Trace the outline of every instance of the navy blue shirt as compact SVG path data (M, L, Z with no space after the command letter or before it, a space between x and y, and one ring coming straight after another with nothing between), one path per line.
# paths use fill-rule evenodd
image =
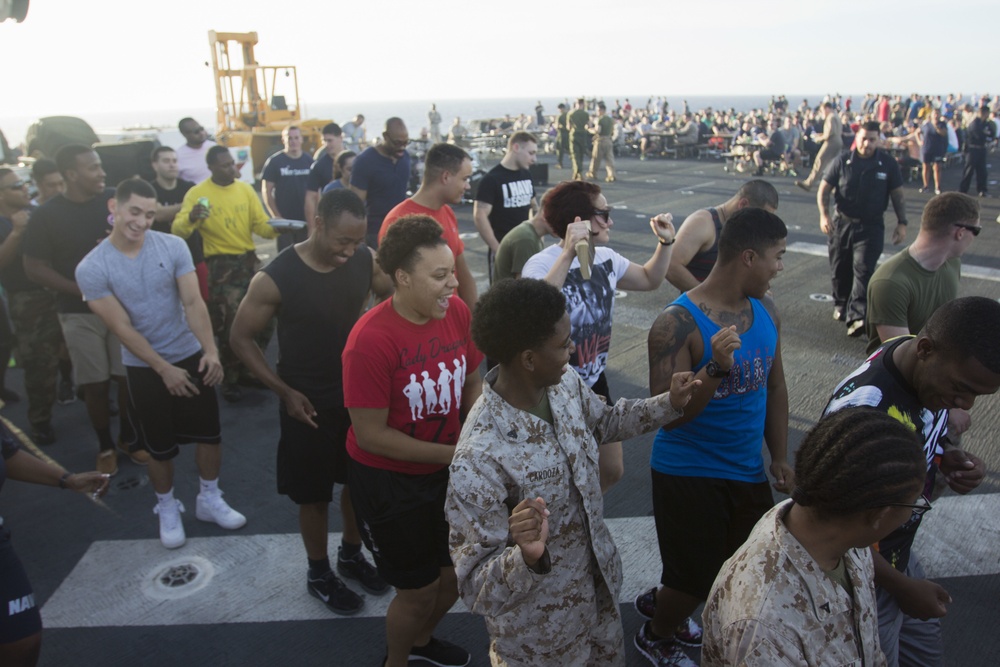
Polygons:
M410 172L411 159L409 153L404 152L403 156L394 162L383 155L373 147L369 147L355 159L351 177L351 185L366 192L367 218L367 229L370 234L377 234L387 213L406 198Z
M309 191L322 191L324 187L333 180L334 165L333 160L328 153L324 152L310 167L307 185Z
M889 193L903 184L901 172L898 163L885 150L877 149L871 158L862 158L853 150L845 151L831 162L824 177L825 181L834 187L834 197L837 210L844 215L861 220L866 223L883 224L883 216L889 200Z

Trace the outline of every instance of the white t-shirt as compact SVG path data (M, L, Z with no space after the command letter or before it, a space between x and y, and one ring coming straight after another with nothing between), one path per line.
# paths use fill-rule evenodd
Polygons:
M571 337L576 347L570 362L588 386L592 386L606 367L611 338L612 317L616 287L630 265L629 260L607 247L596 247L590 279L585 281L581 275L579 261L574 258L562 288L571 322ZM561 245L553 245L543 250L529 259L522 270L522 277L544 279L562 252Z
M207 139L200 148L195 149L185 143L175 148L177 156L179 171L179 178L197 184L209 178L211 174L206 161L206 155L209 149L217 144Z

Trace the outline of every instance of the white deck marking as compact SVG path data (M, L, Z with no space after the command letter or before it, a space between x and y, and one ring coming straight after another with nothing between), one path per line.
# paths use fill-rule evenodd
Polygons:
M41 610L47 628L141 626L317 620L339 619L306 592L304 558L299 534L235 535L189 539L184 548L168 551L156 539L95 542ZM1000 564L995 545L1000 543L1000 494L976 494L966 497L948 497L934 502L934 510L926 516L915 548L929 577L938 578L999 574ZM611 519L607 522L620 551L624 568L624 582L620 602L629 605L634 597L659 581L661 566L652 516ZM170 599L149 593L151 578L165 566L187 559L196 563L208 560L214 572L207 584L189 595ZM391 593L381 597L365 594L366 604L359 617L383 617L392 597ZM468 611L459 600L452 613ZM339 544L340 534L331 534L330 544ZM352 581L348 583L355 590L362 592Z
M975 265L963 264L961 268L962 278L972 278L1000 282L1000 270L992 268ZM787 251L792 252L826 258L829 258L827 245L803 242L794 242L787 246ZM894 253L883 253L878 262L880 264L893 256Z

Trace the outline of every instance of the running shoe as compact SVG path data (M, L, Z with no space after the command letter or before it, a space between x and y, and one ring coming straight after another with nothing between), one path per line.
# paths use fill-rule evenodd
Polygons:
M698 647L702 645L703 632L701 626L692 618L688 616L678 627L675 633L674 639L685 646ZM655 613L657 588L653 587L649 590L636 596L634 600L634 607L638 613L648 619L652 619Z
M364 604L364 599L347 587L330 569L326 573L317 578L307 577L307 589L309 594L320 600L333 612L339 615L353 615L359 612Z
M421 660L440 667L463 667L469 664L471 656L467 651L449 642L432 637L427 645L419 647L415 646L411 648L408 660Z
M174 499L171 503L157 503L153 510L159 517L160 539L164 547L170 549L178 548L184 545L186 540L185 532L181 519L180 513L184 511L184 505L178 500Z
M648 633L650 623L646 622L635 636L634 643L638 650L654 665L658 667L697 667L697 664L686 655L678 642L671 640L656 640L650 637Z
M342 555L342 547L338 547L337 571L341 576L358 581L364 590L374 595L382 595L388 592L390 587L386 581L379 576L377 570L366 559L363 553L359 552L353 558L345 559Z

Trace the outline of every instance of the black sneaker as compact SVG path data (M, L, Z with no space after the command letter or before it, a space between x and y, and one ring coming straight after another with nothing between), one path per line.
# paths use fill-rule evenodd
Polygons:
M364 601L362 597L348 588L332 571L328 572L318 578L313 578L307 575L307 589L310 594L324 602L329 609L338 615L353 615L359 612L364 605Z
M341 576L358 581L365 591L374 595L382 595L388 592L390 588L387 582L378 575L377 571L365 558L362 552L349 559L342 558L342 547L338 547L337 571Z
M469 664L471 656L467 651L449 642L432 637L426 646L419 647L415 646L411 648L408 658L410 660L421 660L440 667L463 667Z

